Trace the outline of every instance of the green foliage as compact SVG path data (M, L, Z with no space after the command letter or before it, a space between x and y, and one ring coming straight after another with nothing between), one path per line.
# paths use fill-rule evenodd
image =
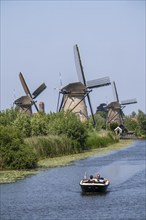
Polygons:
M3 169L29 169L34 168L36 167L37 159L37 158L31 147L30 147L25 144L24 143L22 134L19 130L12 126L0 126L0 168Z
M31 134L31 123L30 119L31 120L30 116L27 115L27 114L19 113L17 117L13 123L13 126L20 130L22 134L23 132L24 137L29 137Z
M87 141L87 148L89 149L100 148L108 146L110 144L111 144L115 143L119 141L118 137L113 133L111 132L97 133L96 131L94 132L89 133L89 135Z
M103 116L104 112L99 112L95 114L96 128L97 131L100 131L101 129L105 129L106 125L106 121L104 117Z
M130 116L126 116L125 119L125 123L124 124L127 130L131 131L135 131L133 132L137 133L138 127L138 123L137 119L134 118Z
M137 136L142 137L146 137L146 114L145 114L140 110L139 109L137 116L135 112L132 112L132 114L128 116L125 117L125 126L128 130L133 131L134 131Z
M118 127L118 123L116 122L111 122L110 125L110 130L113 131L114 131L115 128Z
M25 139L25 143L31 146L33 146L32 147L38 156L39 158L54 157L59 156L82 152L78 142L74 140L72 140L67 137L63 135L58 136L56 135L46 135L48 136L34 137L33 137Z
M48 127L48 123L49 123L47 115L44 113L36 113L38 114L34 114L31 118L31 136L36 136L47 135L48 131L47 129Z
M137 118L138 122L139 128L140 133L146 137L146 114L145 114L141 111L139 109Z
M10 109L6 109L5 111L1 111L0 114L0 125L1 125L5 126L10 125L14 122L17 117L19 113L18 111L12 108Z
M86 140L87 136L87 132L86 125L79 120L76 116L76 115L71 112L59 112L57 113L52 114L49 116L48 133L49 134L60 135L64 134L65 135L72 140L76 140L80 145L83 148L85 145Z

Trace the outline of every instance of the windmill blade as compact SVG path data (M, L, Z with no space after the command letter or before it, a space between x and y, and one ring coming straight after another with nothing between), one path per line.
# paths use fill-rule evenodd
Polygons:
M115 101L119 102L119 100L116 86L115 81L112 82L113 93Z
M121 105L126 105L133 104L137 103L137 100L135 99L131 99L127 100L121 101Z
M74 48L74 54L75 64L78 76L79 81L86 86L86 82L84 73L82 64L80 56L79 49L77 45L75 45Z
M94 116L92 107L89 95L89 94L88 92L87 97L88 101L91 113L93 121L93 122L94 128L96 124Z
M59 109L60 98L60 94L61 94L59 90L57 105L57 113Z
M87 88L89 88L89 89L101 87L110 85L111 84L110 79L109 77L105 77L101 78L93 80L87 81Z
M61 102L59 109L59 113L61 111L64 101L64 94L63 94Z
M32 99L32 96L28 87L23 76L21 72L20 71L19 76L20 80L23 88L26 94L27 95L29 95Z
M41 84L32 94L33 95L33 99L34 99L41 93L45 90L47 86L46 87L45 83Z
M125 107L126 106L122 106L121 109L121 121L123 125L124 121L124 117L125 115L123 111L123 110Z
M37 111L38 113L39 111L39 110L34 100L33 103Z

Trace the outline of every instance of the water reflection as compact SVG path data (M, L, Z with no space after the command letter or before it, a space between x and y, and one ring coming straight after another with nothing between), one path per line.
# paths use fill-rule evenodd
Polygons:
M97 196L95 197L105 196L109 194L110 192L110 190L105 191L107 192L81 192L81 196Z

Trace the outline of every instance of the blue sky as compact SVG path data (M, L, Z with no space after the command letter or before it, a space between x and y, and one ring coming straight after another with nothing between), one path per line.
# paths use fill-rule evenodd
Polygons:
M1 110L12 107L15 99L25 94L19 80L19 72L22 72L31 91L33 92L44 81L48 88L37 98L37 103L44 100L46 112L55 112L57 104L58 92L56 88L60 88L59 72L61 75L63 86L65 86L69 83L78 81L74 60L73 45L78 44L86 78L88 80L109 76L111 81L115 80L117 88L120 101L129 99L136 98L138 102L137 104L129 105L124 109L125 114L129 114L133 111L141 110L146 113L146 107L145 94L146 90L145 81L146 80L145 73L145 1L64 1L1 1L1 106ZM112 87L108 86L92 90L91 99L94 113L97 107L100 103L110 103L113 99Z

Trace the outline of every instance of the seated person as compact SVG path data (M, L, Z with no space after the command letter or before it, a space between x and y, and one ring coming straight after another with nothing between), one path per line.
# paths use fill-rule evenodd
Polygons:
M100 174L97 174L95 178L98 182L100 179Z
M90 179L89 182L94 182L93 175L90 175Z

